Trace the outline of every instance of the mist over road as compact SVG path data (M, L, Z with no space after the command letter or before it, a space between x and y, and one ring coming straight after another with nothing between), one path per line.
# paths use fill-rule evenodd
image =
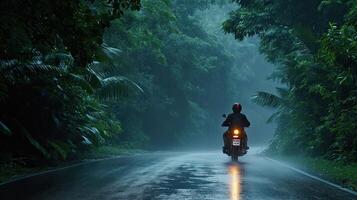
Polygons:
M252 153L240 158L238 163L232 163L229 158L218 152L155 152L98 161L32 177L0 186L0 196L2 200L15 199L58 200L69 199L73 200L80 199L114 200L123 199L168 199L172 200L179 199L198 199L265 200L275 199L292 200L314 199L333 200L339 199L344 200L357 199L354 195L296 172L288 168Z

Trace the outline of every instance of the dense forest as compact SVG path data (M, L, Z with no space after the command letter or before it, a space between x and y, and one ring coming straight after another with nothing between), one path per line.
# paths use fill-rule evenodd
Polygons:
M252 83L262 82L263 77L255 76L251 69L263 64L263 59L251 56L259 43L259 49L266 59L277 67L270 77L281 85L276 92L260 91L252 99L255 103L277 109L268 121L277 123L276 133L269 147L269 152L294 155L302 154L344 161L357 161L357 101L356 97L357 31L357 2L353 0L281 0L273 1L249 0L223 1L201 0L85 0L81 1L61 0L50 1L2 0L0 7L0 162L39 160L67 160L79 158L82 153L101 146L120 146L124 148L168 148L191 143L199 137L202 143L211 144L212 135L219 135L220 116L232 102L239 101L248 104L241 96L249 90ZM230 38L233 34L238 41L232 43Z
M262 105L276 108L276 113L270 118L278 123L276 134L270 147L270 152L293 155L302 154L321 157L328 159L343 161L357 161L357 136L356 132L357 124L357 101L356 97L357 87L357 0L297 0L287 1L283 0L271 1L249 0L236 1L240 6L224 23L224 30L235 35L236 39L241 40L246 37L258 35L261 40L260 49L267 59L278 67L270 77L281 82L287 87L277 88L277 95L261 91L253 98L256 102Z
M228 1L217 1L147 0L45 1L30 2L22 0L1 1L0 62L0 159L4 162L18 161L23 162L42 160L67 160L79 158L81 153L102 146L120 146L124 148L167 148L190 143L196 138L201 138L201 143L212 143L210 135L214 134L220 138L219 126L222 112L227 110L241 89L237 83L247 81L247 77L253 77L247 66L258 61L254 58L246 59L252 49L256 48L256 40L248 40L243 43L231 44L219 26L227 15L221 8L232 10L237 6ZM211 8L218 14L213 16L204 11ZM218 26L208 25L214 20Z

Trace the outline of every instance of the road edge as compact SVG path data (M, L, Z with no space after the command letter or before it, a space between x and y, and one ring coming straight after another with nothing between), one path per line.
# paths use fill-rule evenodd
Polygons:
M4 186L4 185L13 183L14 182L33 177L47 174L59 171L64 170L71 168L89 164L102 161L116 159L131 156L136 156L147 153L145 152L140 152L142 153L137 153L130 155L119 155L102 158L90 159L83 159L73 164L68 164L70 165L64 166L56 167L52 169L43 170L41 171L28 174L19 176L0 183L0 187Z
M349 193L353 195L357 196L357 192L349 189L337 184L331 182L323 179L317 176L313 175L309 173L294 167L288 164L281 161L276 160L268 157L267 156L263 156L264 158L268 160L276 163L282 166L290 169L296 172L306 176L313 179L324 183L331 186Z

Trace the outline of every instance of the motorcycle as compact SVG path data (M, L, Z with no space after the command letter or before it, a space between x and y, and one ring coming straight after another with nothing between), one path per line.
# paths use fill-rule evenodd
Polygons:
M243 141L242 143L243 138L242 134L243 134L244 129L239 127L231 127L228 129L229 147L225 153L229 156L231 156L232 161L238 161L238 157L241 156L245 155L247 152L247 151L243 146ZM224 113L223 117L226 118L226 116Z

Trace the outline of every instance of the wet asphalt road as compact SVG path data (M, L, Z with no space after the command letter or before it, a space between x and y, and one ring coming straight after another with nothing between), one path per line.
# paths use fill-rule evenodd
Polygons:
M183 200L187 199L198 200L202 199L219 200L229 199L234 200L308 200L348 200L357 199L354 195L311 178L303 175L269 160L251 153L241 158L238 163L232 163L229 158L218 152L197 153L193 152L162 152L158 152L98 161L62 170L36 176L0 186L0 200L17 199L22 200L26 199L43 200L75 200L80 199L101 200L142 199L149 200L153 199L172 200L178 199Z

